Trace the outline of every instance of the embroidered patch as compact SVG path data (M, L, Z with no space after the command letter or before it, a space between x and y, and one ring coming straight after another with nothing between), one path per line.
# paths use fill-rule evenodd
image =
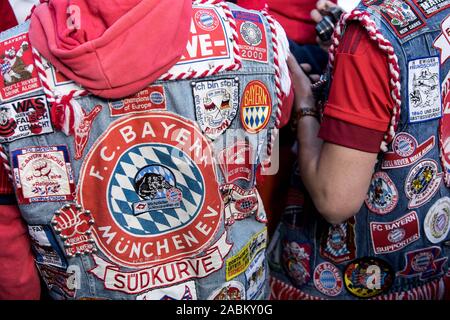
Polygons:
M251 146L248 141L238 141L231 146L224 149L218 153L218 158L221 169L227 183L232 183L240 179L245 180L249 182L253 181L253 175L255 168L255 164L254 153Z
M208 296L208 300L245 300L246 298L245 288L243 284L241 282L237 281L229 281L224 284L219 288L213 291L209 297Z
M75 184L72 169L69 158L69 153L66 146L51 146L47 147L31 147L12 151L12 158L14 181L16 188L17 197L20 204L28 204L34 202L56 202L73 200L75 192Z
M339 295L342 291L343 283L342 278L340 272L338 268L332 264L328 262L324 262L316 266L314 273L314 284L317 290L326 295L334 297Z
M248 12L238 11L232 11L234 17L239 31L238 45L240 50L241 58L245 60L268 63L268 49L266 33L261 17L257 14Z
M355 227L355 219L352 217L344 223L337 225L331 225L327 228L327 232L323 232L321 236L320 251L321 256L337 264L354 259L356 256Z
M375 254L385 254L398 251L416 241L420 238L419 221L418 214L414 211L413 211L392 222L370 222L370 232L373 248Z
M235 79L225 79L208 81L192 82L196 115L196 119L200 127L207 137L213 140L219 136L228 128L238 112L239 102L239 82L237 78Z
M440 121L439 137L440 141L440 150L441 162L444 169L444 180L447 187L450 187L450 71L446 77L442 85L443 107L443 116Z
M402 38L418 30L426 25L425 21L421 18L413 7L407 2L400 0L362 0L363 4L378 12L391 26L397 35Z
M197 300L197 293L195 283L194 281L187 281L189 282L182 283L178 285L173 286L150 291L138 296L137 296L136 300Z
M81 276L79 268L76 266L71 266L66 270L60 269L49 265L39 264L38 262L37 266L40 274L48 289L57 291L64 296L68 298L74 298L76 294L76 289L80 289L80 276Z
M66 204L61 209L56 211L51 222L56 233L60 236L64 243L66 254L70 257L83 254L88 254L96 251L93 238L91 236L91 231L94 221L89 210L84 210L79 204Z
M242 220L254 215L257 220L261 222L267 222L266 214L262 205L262 201L256 188L253 188L249 190L245 190L234 184L225 184L220 187L220 191L221 191L225 208L225 220L226 225L231 225L237 220Z
M13 141L22 138L44 134L53 132L48 104L44 95L39 95L9 102L0 106L0 143L4 143Z
M272 111L272 103L270 94L266 85L260 81L254 80L248 83L243 93L241 104L241 122L246 131L252 133L257 133L266 127L270 119Z
M233 42L229 39L232 39L231 29L223 11L216 7L203 5L201 8L196 6L192 6L192 19L189 38L186 47L181 58L167 73L178 75L190 73L195 70L208 70L220 67L224 69L234 64Z
M83 108L82 110L83 116L79 125L75 130L74 138L75 148L75 154L74 159L79 160L82 158L85 148L89 140L90 133L92 128L92 125L95 119L102 110L102 105L96 105L87 115Z
M29 43L28 33L23 33L0 42L0 65L1 69L0 94L0 100L6 101L6 100L39 90L41 87L37 71L35 66L31 47Z
M115 291L123 292L129 294L139 294L154 289L171 286L180 283L195 279L207 277L211 274L220 270L223 266L223 259L229 252L232 246L226 242L226 233L224 233L212 246L204 251L203 255L193 258L186 258L159 265L132 271L122 271L119 266L109 263L98 256L94 254L92 256L96 265L90 272L104 282L105 289ZM177 245L182 245L179 241ZM174 241L181 240L176 238Z
M435 138L436 137L432 136L422 143L423 144L418 145L417 140L411 135L407 133L401 132L396 135L393 141L392 146L393 150L388 152L384 153L382 163L382 169L391 169L404 167L409 166L415 163L425 156L426 154L434 148L435 144Z
M397 205L399 197L397 189L394 183L388 175L384 172L377 172L373 175L365 203L369 210L380 215L384 215L394 210Z
M236 277L245 271L249 266L251 262L260 251L266 248L267 244L267 228L264 228L263 230L253 236L247 243L238 253L231 257L226 260L226 280L228 281Z
M408 62L408 92L409 122L412 123L420 122L440 118L442 115L442 105L440 87L440 78L439 57L431 57L429 58L417 59Z
M449 14L441 23L441 29L442 33L437 37L432 46L440 51L440 64L444 64L450 56L450 16Z
M450 6L450 0L413 0L413 1L423 14L428 18L434 15Z
M33 251L35 254L35 259L37 263L56 266L56 267L65 268L67 267L67 262L51 230L51 227L46 225L28 225L28 229L30 236Z
M311 245L307 243L298 243L294 241L288 241L284 240L283 243L283 252L282 254L283 264L287 274L296 286L301 286L309 282L311 278L311 256L312 252Z
M433 204L433 206L429 209L424 221L424 230L428 240L434 244L438 243L446 239L450 229L450 197L443 197Z
M408 206L409 209L418 208L430 200L436 193L441 183L442 177L442 173L438 173L438 166L435 160L426 159L420 162L414 167L410 171L407 176L405 183L405 193L408 199L410 199Z
M110 111L110 115L113 117L117 116L121 116L129 114L134 114L143 113L147 112L151 110L166 110L166 101L164 89L163 85L154 85L146 88L133 95L120 100L110 101L108 103Z
M426 280L434 277L443 275L444 271L443 268L445 264L449 257L438 258L441 256L441 248L437 246L433 246L431 247L425 248L412 251L405 253L405 266L403 270L397 272L397 276L408 277L406 278L414 277L418 276L420 280Z
M344 272L344 283L348 292L353 295L360 298L370 298L382 294L390 289L394 281L394 272L390 265L385 261L381 259L372 257L367 257L361 258L355 260L347 266Z
M91 210L95 222L93 234L99 248L114 262L127 267L146 267L192 256L208 248L220 225L223 208L215 173L211 149L207 141L194 124L182 118L169 113L158 112L146 115L135 115L114 121L110 126L91 148L81 169L78 198L82 206ZM92 188L95 184L96 193L92 195Z
M251 300L256 299L263 289L266 281L265 250L259 253L249 265L247 270L245 271L247 290L246 292L247 300Z

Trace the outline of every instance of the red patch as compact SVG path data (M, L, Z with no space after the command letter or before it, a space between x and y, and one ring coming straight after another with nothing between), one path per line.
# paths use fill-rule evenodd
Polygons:
M22 34L5 40L0 43L0 65L1 69L0 86L0 100L7 100L28 93L38 90L41 88L37 70L34 64L34 60L31 47L29 44L28 33L24 33Z
M370 222L370 230L373 247L375 254L384 254L394 252L399 250L418 240L420 238L419 219L416 212L413 211L392 222L385 223L379 222Z
M238 41L238 45L240 50L241 58L247 60L268 63L268 49L265 29L261 18L258 14L239 11L233 11L233 13L237 26L239 36Z
M413 1L423 14L428 18L450 7L450 1L448 0L413 0Z
M270 94L266 85L260 81L254 80L248 83L243 93L241 104L241 122L246 131L252 133L258 133L266 127L272 114L272 102Z
M166 110L166 101L165 97L164 88L162 85L154 85L144 89L132 96L123 99L123 100L112 101L108 102L111 116L120 116L128 114L134 114L146 112L152 110Z
M450 71L442 85L443 105L443 115L440 121L440 129L439 133L440 137L441 159L444 170L444 178L446 186L450 188Z
M250 182L253 178L254 166L254 158L253 151L249 142L245 141L238 141L233 145L221 151L218 156L220 166L225 177L227 183L231 183L235 181L240 179L245 180Z
M85 148L89 139L90 134L93 122L102 109L102 105L97 105L92 109L90 113L86 114L86 112L82 109L83 114L83 118L79 126L75 130L74 143L75 141L75 154L74 158L77 160L81 159Z
M88 254L96 251L91 234L91 228L94 222L89 211L85 210L79 205L71 204L64 205L64 207L57 211L52 219L52 225L57 234L59 234L64 243L66 254L70 257L82 254Z

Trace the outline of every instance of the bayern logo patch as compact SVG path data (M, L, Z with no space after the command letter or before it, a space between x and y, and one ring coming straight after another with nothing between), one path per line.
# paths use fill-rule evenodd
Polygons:
M342 277L338 268L332 264L327 262L324 262L316 266L314 273L314 284L317 289L322 293L328 296L335 296L339 295L342 291L343 283Z
M253 133L258 133L266 127L270 119L272 111L272 103L269 91L266 85L260 81L255 80L248 83L244 91L241 104L241 122L246 131Z
M123 266L135 267L150 266L194 255L202 251L212 241L221 221L222 203L218 189L210 146L203 136L193 124L184 119L168 113L160 113L129 117L114 122L93 146L84 163L80 176L79 198L83 207L91 209L92 215L96 222L93 229L93 234L99 248L114 261Z

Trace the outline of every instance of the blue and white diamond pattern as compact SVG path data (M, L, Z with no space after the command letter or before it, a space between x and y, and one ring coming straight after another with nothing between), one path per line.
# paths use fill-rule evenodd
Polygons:
M109 209L115 221L127 231L137 235L155 235L165 233L186 225L195 218L203 204L205 188L202 175L196 165L181 151L169 145L161 144L142 144L134 147L122 155L111 178L108 189ZM179 208L167 209L143 213L137 216L133 214L132 204L142 200L135 191L134 180L139 170L146 166L152 165L156 167L161 164L170 169L174 175L176 182L171 176L168 182L182 191L182 200ZM168 178L167 170L160 166L160 174Z
M243 111L243 113L244 121L247 127L252 130L256 130L260 129L266 120L267 116L268 118L269 109L268 107L260 106L256 107L245 107Z
M331 234L331 238L329 241L336 243L342 243L347 237L347 230L348 226L346 222L343 224L339 225L340 232L337 232L337 230ZM343 243L341 248L337 250L332 247L329 243L326 249L329 253L335 257L340 257L349 253L350 253L345 243Z

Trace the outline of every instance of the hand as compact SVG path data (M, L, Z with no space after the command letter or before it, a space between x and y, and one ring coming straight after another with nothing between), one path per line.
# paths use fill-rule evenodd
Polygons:
M315 108L315 102L311 87L311 81L300 66L297 62L294 56L290 54L287 61L288 67L291 74L291 78L293 86L295 99L295 111L298 112L302 108ZM302 65L306 70L311 68L309 65ZM311 75L313 79L318 77L315 75Z
M336 4L330 1L326 0L319 0L316 5L316 9L312 10L311 13L311 17L313 21L317 24L322 20L324 16L322 13L327 12L330 8L338 6ZM331 44L331 40L326 42L324 42L318 37L316 37L316 41L323 50L328 51L329 48Z

